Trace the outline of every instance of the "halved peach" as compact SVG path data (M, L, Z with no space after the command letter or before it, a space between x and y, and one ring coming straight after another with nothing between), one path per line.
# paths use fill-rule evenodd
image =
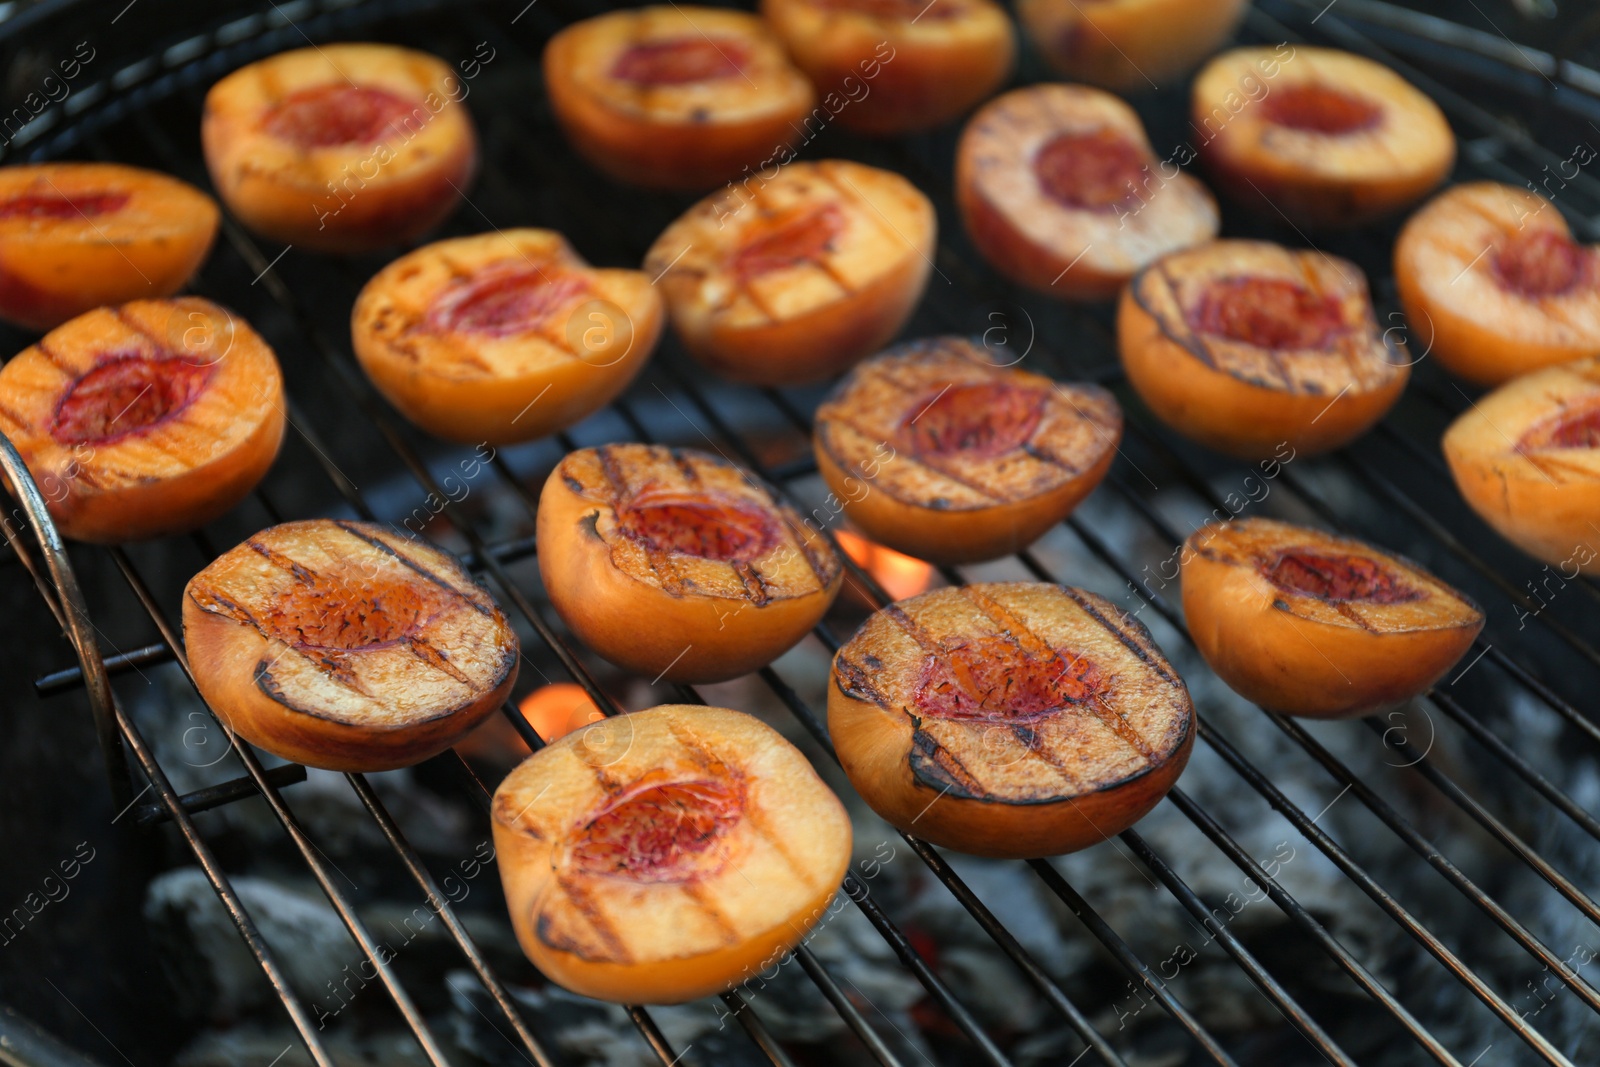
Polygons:
M1017 14L1033 45L1062 76L1120 91L1146 91L1181 76L1231 36L1248 3L1244 0L1017 0Z
M1222 452L1248 459L1325 451L1342 445L1370 429L1398 399L1410 375L1404 343L1377 326L1364 274L1351 262L1316 251L1296 251L1265 242L1225 240L1165 257L1138 274L1122 295L1118 316L1119 352L1131 383L1156 415L1180 432Z
M840 588L843 565L829 544L752 474L724 460L698 451L637 444L619 444L570 452L553 471L543 489L538 509L537 542L540 571L550 602L570 629L596 653L634 673L658 680L695 683L727 680L761 668L795 644L820 620Z
M853 833L845 809L796 748L760 720L738 711L706 706L666 705L594 723L543 748L509 775L496 790L492 811L495 848L513 929L524 952L544 976L583 996L628 1003L677 1003L717 994L772 966L805 937L827 911L849 865Z
M450 554L378 524L319 519L274 525L225 553L189 581L181 604L185 646L197 689L229 729L253 744L294 762L336 771L376 772L415 764L458 742L508 698L516 677L520 652L517 636L494 600Z
M709 368L734 381L772 385L803 383L829 378L886 344L909 318L925 288L935 252L936 220L931 202L901 175L851 162L834 160L787 165L770 180L752 179L701 201L669 226L650 248L643 269L661 285L674 328L688 351Z
M986 857L1032 858L1079 850L1115 835L1142 818L1169 791L1188 761L1196 730L1189 692L1141 623L1098 595L1066 586L1019 582L978 584L936 590L887 607L871 616L835 656L828 699L829 733L848 778L873 810L897 828L941 846Z
M1592 357L1521 376L1477 401L1450 426L1442 439L1443 450L1457 485L1469 505L1502 536L1536 558L1561 568L1569 579L1578 571L1600 575L1600 357Z
M741 171L775 164L777 155L787 153L815 100L812 87L762 20L745 12L672 4L611 12L571 24L551 38L544 52L544 78L553 112L576 151L593 165L619 182L653 188L699 190L739 177Z
M1122 412L1110 392L1091 384L1066 384L1015 368L996 366L983 344L962 337L944 337L903 344L861 364L837 386L816 412L814 445L819 471L852 522L871 538L893 549L936 563L963 563L996 558L1022 549L1066 517L1101 481L1115 456L1122 430Z
M1135 272L1164 254L1212 240L1219 230L1217 203L1201 182L1155 156L1137 113L1120 99L1096 89L1071 85L1037 85L1009 92L986 105L968 123L959 145L956 168L957 200L969 237L994 268L1023 285L1060 298L1094 300L1114 297Z
M1270 519L1247 518L1201 526L1186 540L1181 556L1182 594L1185 620L1198 649L1217 675L1238 693L1268 709L1313 718L1356 717L1402 703L1428 690L1471 646L1485 620L1477 604L1415 564L1362 541Z
M199 298L187 297L94 309L58 327L0 368L0 428L20 451L62 534L77 540L105 543L144 539L194 529L226 513L258 484L278 454L286 421L281 372L273 351L250 326L223 308Z
M212 180L224 201L246 226L265 237L320 251L346 253L369 251L415 240L443 221L454 209L477 173L477 134L464 102L468 89L448 64L426 53L382 44L329 44L277 54L237 70L212 86L205 99L201 137Z
M0 167L0 318L29 329L46 330L95 307L144 298L168 297L184 286L210 250L221 218L215 203L201 191L166 174L109 163L52 163Z
M871 134L894 134L933 128L955 119L994 92L1010 75L1015 59L1013 28L1002 6L988 0L763 0L761 10L796 62L822 94L822 102L805 121L807 141L833 120L845 128Z
M591 268L559 233L550 230L516 229L433 243L395 260L367 283L351 312L355 354L378 389L412 421L440 437L466 443L505 444L529 440L567 428L611 401L629 384L652 353L662 327L662 304L648 277L639 271Z
M1417 201L1446 178L1454 165L1456 145L1450 126L1435 102L1385 66L1346 52L1296 44L1285 60L1279 47L1236 48L1213 59L1195 78L1192 96L1192 122L1200 141L1200 155L1222 190L1274 220L1283 217L1298 225L1354 226L1387 216Z
M1600 353L1600 261L1594 247L1575 243L1566 220L1545 197L1524 189L1491 181L1456 186L1437 196L1408 220L1394 249L1395 274L1401 300L1414 337L1430 342L1429 352L1453 373L1479 384L1495 385L1529 371Z

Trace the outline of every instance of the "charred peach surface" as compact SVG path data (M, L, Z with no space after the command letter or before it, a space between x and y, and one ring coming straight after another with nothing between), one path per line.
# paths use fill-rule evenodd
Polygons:
M1469 649L1483 625L1484 615L1474 602L1414 564L1364 542L1272 520L1240 519L1201 527L1185 542L1181 565L1184 614L1194 642L1211 667L1235 691L1268 709L1314 718L1354 717L1404 702L1426 691Z
M237 70L214 85L205 98L201 137L212 180L226 204L249 228L266 237L319 251L345 253L371 251L420 238L449 215L471 182L478 165L477 134L464 102L468 88L448 64L426 53L380 44L328 44L279 54Z
M597 653L634 673L679 683L729 680L764 666L795 644L819 621L838 592L843 566L831 546L751 474L721 459L695 451L624 443L568 453L546 482L538 508L537 537L540 572L552 605L575 634Z
M140 302L90 311L58 327L0 368L0 428L20 451L62 534L78 540L107 543L148 538L194 529L226 513L258 483L277 455L286 421L280 370L271 348L245 323L215 304L194 297Z
M849 864L853 836L846 810L799 751L755 717L724 708L670 704L590 724L535 753L500 784L492 805L495 848L513 928L524 952L544 976L581 995L625 1003L677 1003L719 993L776 964L825 915Z
M820 472L853 523L871 538L895 550L939 563L962 563L994 558L1022 549L1068 515L1100 482L1114 457L1122 430L1122 414L1112 395L1095 385L1065 383L1003 365L980 343L956 336L903 344L865 362L844 379L817 411L814 444Z
M364 369L385 396L411 420L441 437L465 443L503 444L529 440L567 428L614 399L646 363L660 335L663 314L659 296L641 271L591 268L557 232L527 229L440 241L399 258L374 277L360 293L352 313L353 348Z
M108 163L51 163L0 168L0 318L30 329L46 330L93 308L135 300L168 297L184 286L209 252L220 220L216 204L198 189L165 174Z
M1034 46L1063 77L1120 91L1144 91L1180 77L1230 37L1247 4L1241 0L1018 0L1017 15Z
M1564 571L1569 578L1577 572L1600 574L1600 454L1600 358L1588 358L1519 377L1477 401L1450 426L1443 439L1443 450L1457 485L1469 505L1501 535L1531 555Z
M1450 371L1478 384L1495 385L1530 371L1600 353L1600 262L1593 247L1574 242L1567 222L1549 200L1527 190L1489 181L1453 187L1428 203L1407 222L1395 247L1395 275L1412 336Z
M1449 176L1455 157L1455 138L1446 120L1433 101L1385 66L1346 52L1296 45L1285 59L1280 48L1238 48L1215 58L1195 78L1192 99L1192 124L1198 132L1201 157L1222 190L1275 220L1282 216L1299 225L1354 226L1387 216L1417 201Z
M182 604L185 648L197 688L222 721L242 738L285 759L331 770L369 772L408 766L439 753L465 736L508 697L517 674L519 647L516 635L494 601L449 554L377 524L318 519L270 527L221 556L187 583Z
M982 856L1030 858L1080 850L1129 828L1166 795L1188 761L1195 730L1190 694L1142 625L1099 596L1070 587L1036 583L987 583L935 590L874 613L835 656L828 700L829 732L848 777L869 805L892 825L942 846Z
M987 260L1005 276L1059 299L1111 299L1137 270L1164 254L1212 240L1219 229L1217 204L1202 184L1169 161L1157 161L1136 112L1109 93L1083 86L1038 85L1006 93L977 112L962 135L956 166L957 199L968 235Z
M956 118L993 93L1010 76L1015 56L1013 29L1005 10L991 0L943 0L931 5L925 0L763 0L762 11L797 63L815 85L823 100L805 120L808 134L830 121L868 134L894 134L936 127Z
M922 193L898 174L846 161L790 164L769 181L758 177L703 200L662 232L645 259L645 272L660 282L675 331L691 354L715 372L736 381L774 385L818 381L833 376L889 342L911 314L926 285L935 249L936 223L932 205Z
M1317 252L1292 250L1262 242L1227 240L1169 256L1138 274L1122 296L1118 316L1119 350L1131 384L1155 413L1175 429L1219 451L1249 459L1319 452L1340 446L1370 429L1398 399L1409 377L1409 358L1400 340L1377 326L1363 273L1351 262Z
M816 100L811 86L761 18L741 12L675 4L612 12L575 23L552 37L544 53L545 82L554 113L574 148L597 168L620 182L654 188L701 190L739 176L742 170L794 158L788 149Z

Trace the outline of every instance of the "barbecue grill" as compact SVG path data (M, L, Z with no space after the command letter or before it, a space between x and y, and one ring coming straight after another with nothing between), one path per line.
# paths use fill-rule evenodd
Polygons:
M983 265L964 240L951 199L954 130L876 143L826 128L803 155L849 157L904 173L935 200L942 233L929 293L905 335L978 334L998 359L1114 389L1129 415L1123 453L1095 497L1037 547L991 565L930 571L928 582L1027 578L1087 585L1140 615L1195 689L1201 739L1191 771L1147 823L1072 859L978 867L880 825L859 840L839 908L879 939L874 959L918 991L910 1011L886 1011L844 957L805 945L766 978L693 1008L717 1025L708 1035L674 1039L664 1010L630 1005L620 1044L662 1065L734 1063L1025 1064L1594 1064L1600 991L1590 964L1599 951L1600 725L1589 706L1600 671L1600 583L1538 566L1495 538L1455 495L1436 445L1439 433L1474 397L1429 362L1425 328L1399 318L1388 258L1394 228L1307 238L1283 220L1226 212L1224 233L1322 247L1366 269L1379 310L1418 360L1405 398L1371 435L1332 456L1244 468L1181 441L1144 411L1120 377L1109 309L1068 307L1018 290ZM0 1060L32 1066L177 1057L197 1014L176 1005L200 948L161 941L145 886L172 868L198 870L271 1003L256 1013L289 1037L280 1062L348 1063L340 1033L402 1033L398 1063L597 1063L558 1024L588 1006L556 998L478 916L494 916L499 879L415 839L423 819L377 776L309 774L230 742L183 685L188 670L173 620L183 582L224 548L268 523L326 513L401 523L460 552L521 626L529 658L519 692L548 681L576 681L605 713L662 701L722 703L726 695L623 678L570 639L542 596L532 562L536 490L563 450L610 440L658 441L721 452L767 478L833 535L841 529L810 460L810 415L823 389L738 389L707 379L670 339L624 398L566 435L492 454L443 446L403 423L361 377L348 346L349 305L384 258L331 260L263 243L230 222L192 288L254 323L284 362L291 432L274 472L236 512L194 536L144 545L63 548L9 445L0 458L21 499L6 517L7 652L0 838L7 846L0 910L44 899L0 935ZM206 185L198 145L200 99L220 75L268 53L331 40L386 40L475 64L467 98L484 138L484 173L445 233L538 224L562 230L595 265L632 265L689 199L617 188L580 163L557 132L539 86L537 55L553 32L602 8L583 0L441 5L433 0L297 0L246 5L44 1L0 22L6 66L3 162L83 157L141 164ZM1198 522L1245 512L1280 515L1363 536L1415 558L1486 605L1488 627L1455 672L1412 708L1359 722L1309 725L1238 704L1192 654L1177 605L1173 551ZM1372 0L1261 0L1242 25L1241 41L1331 44L1387 62L1441 104L1463 145L1456 175L1539 187L1587 238L1600 238L1600 180L1584 169L1600 139L1600 71L1580 62L1600 19L1536 22L1501 4L1465 2L1452 20ZM791 655L736 690L779 714L837 787L815 671L868 608L888 602L881 571L851 563L841 606ZM352 941L347 968L311 996L255 884L266 875L303 885ZM949 903L1038 1012L1026 1032L1005 1021L907 897L878 876L889 866ZM470 807L469 839L487 839L491 780L464 747L415 769L405 789ZM439 950L421 959L371 918L374 882L426 909ZM1185 120L1186 84L1170 84L1136 99L1158 153L1196 136ZM1025 890L1061 921L1072 967L1050 956L1013 894ZM829 1016L827 1042L780 1018L791 1005L771 990L803 988ZM333 841L303 813L332 787L362 825ZM543 741L512 704L505 720L530 749ZM1511 43L1494 24L1551 40L1550 51ZM1025 60L1022 81L1047 77Z

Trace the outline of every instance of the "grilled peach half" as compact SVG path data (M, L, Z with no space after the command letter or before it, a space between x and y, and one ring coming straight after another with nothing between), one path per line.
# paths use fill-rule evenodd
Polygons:
M1477 384L1496 385L1533 370L1600 353L1600 263L1595 248L1574 242L1567 222L1546 198L1527 190L1490 181L1455 186L1430 201L1406 223L1396 245L1394 259L1398 290L1414 338L1430 341L1430 353L1450 371Z
M1155 414L1178 431L1218 451L1248 459L1320 452L1341 446L1368 430L1398 399L1410 375L1404 343L1376 324L1364 275L1354 263L1319 252L1291 250L1265 242L1226 240L1168 256L1138 274L1122 295L1117 322L1119 351L1130 382Z
M938 127L956 118L993 93L1008 77L1016 60L1013 28L1002 6L990 0L763 0L761 11L823 98L806 119L807 141L830 122L867 134L896 134Z
M520 652L516 634L495 602L451 555L378 524L319 519L286 523L264 530L216 559L187 583L182 604L184 642L194 680L202 696L233 733L286 760L336 771L375 772L416 764L459 741L508 698L516 677Z
M65 536L88 542L112 543L192 530L224 514L253 489L276 459L286 420L281 372L273 351L253 329L220 306L190 296L95 309L61 325L0 368L0 428L18 449L45 497L54 522Z
M1404 702L1427 690L1467 652L1484 624L1484 614L1470 599L1409 561L1362 541L1274 520L1251 518L1203 525L1186 540L1180 561L1184 615L1196 646L1213 670L1236 692L1271 710L1313 718L1357 717Z
M674 328L687 350L704 365L731 380L762 385L794 384L828 379L886 344L902 327L924 292L935 251L936 221L931 202L906 179L891 172L843 160L787 165L770 180L747 181L702 201L663 231L646 256L645 271L661 285Z
M1385 66L1347 52L1297 45L1287 61L1279 61L1280 48L1239 48L1216 57L1196 77L1192 93L1192 123L1200 139L1200 155L1220 189L1274 221L1282 217L1294 224L1329 227L1360 225L1392 214L1417 201L1441 183L1454 167L1455 137L1442 112L1432 100ZM1257 71L1275 65L1276 75L1263 79Z
M536 752L499 785L492 806L494 842L513 929L524 952L542 974L569 990L594 998L629 1003L678 1003L719 993L770 967L801 941L826 913L849 865L853 834L845 808L794 746L753 716L719 707L666 705L594 723Z
M1018 0L1017 14L1030 40L1051 66L1064 77L1119 91L1146 91L1183 75L1231 36L1246 7L1246 0L1092 0Z
M695 683L727 680L762 668L801 639L821 618L839 591L843 565L829 544L752 474L723 460L698 451L623 443L569 453L551 473L540 498L536 531L540 572L552 606L582 642L613 663L651 679Z
M611 401L629 384L652 353L660 334L663 314L660 298L641 271L591 268L558 232L518 229L435 242L389 264L362 289L351 314L355 355L378 389L414 423L455 442L505 444L529 440L567 428Z
M794 157L789 149L816 100L811 86L762 19L744 12L673 4L612 12L575 23L551 37L543 55L545 83L553 112L575 150L594 166L619 182L653 188L700 191L737 177L745 170L776 165Z
M1215 199L1198 180L1182 172L1171 160L1157 161L1137 113L1120 99L1094 88L1071 85L1037 85L1009 92L986 105L972 118L961 137L956 166L957 200L968 235L985 258L1001 273L1030 288L1064 299L1097 300L1113 298L1136 271L1164 254L1209 241L1218 233L1219 215Z
M963 563L996 558L1027 546L1070 513L1101 481L1113 460L1122 432L1122 412L1110 393L1096 385L1063 383L1015 368L996 366L983 344L956 336L907 343L860 364L838 385L816 413L814 443L819 471L852 522L872 539L895 550L938 563Z
M1443 437L1443 450L1457 486L1469 505L1502 536L1536 558L1561 568L1569 579L1576 573L1600 574L1600 359L1592 357L1518 377L1477 401L1451 425Z
M988 857L1031 858L1079 850L1119 833L1143 817L1171 788L1188 760L1196 731L1190 694L1143 626L1104 598L1075 588L1041 583L985 583L937 590L889 606L870 617L835 656L828 699L829 732L848 778L873 810L899 829L947 848Z
M187 283L211 249L221 217L214 201L199 190L165 174L113 163L50 163L0 168L0 318L26 328L45 331L95 307L173 295Z
M447 63L425 53L381 44L329 44L281 53L239 69L215 84L205 97L201 139L213 183L231 211L250 229L267 238L324 252L359 253L416 240L439 224L454 210L478 167L477 134L464 102L468 89Z

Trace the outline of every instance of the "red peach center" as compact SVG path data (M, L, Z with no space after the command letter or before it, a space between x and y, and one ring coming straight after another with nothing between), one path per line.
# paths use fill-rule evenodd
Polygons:
M903 425L913 451L917 455L946 455L958 453L977 458L989 458L1010 452L1024 445L1032 438L1042 417L1046 397L1040 390L1000 383L979 383L950 387L912 406Z
M84 217L94 217L119 210L126 205L131 196L128 192L98 192L23 194L0 201L0 218L35 218L68 219Z
M51 436L63 444L106 444L136 432L149 430L181 414L201 394L212 368L173 357L152 359L136 354L119 354L102 360L92 369L72 381L58 401L50 429Z
M584 874L620 876L643 882L683 881L710 873L718 858L705 856L742 817L744 801L738 786L718 779L652 785L636 792L598 814L578 834L571 850L572 861Z
M534 329L551 315L588 290L588 283L581 276L549 270L513 268L484 271L463 286L446 291L434 300L426 315L426 324L435 331L451 330L501 337Z
M766 555L779 541L778 525L770 513L748 502L720 496L670 497L643 493L616 511L620 532L652 551L685 555L723 562L748 562Z
M1340 300L1318 294L1297 283L1278 278L1236 277L1208 282L1189 318L1196 331L1272 349L1326 349L1348 330Z
M620 54L611 68L611 78L647 86L688 84L733 76L741 73L749 61L748 47L733 38L685 37L634 44Z
M272 636L294 647L347 652L385 648L419 634L433 617L447 606L446 596L429 582L354 582L339 576L306 574L283 589L259 621Z
M430 117L427 110L384 89L350 85L322 85L296 91L281 99L267 111L262 121L263 128L271 135L305 149L324 148L350 144L372 144L381 140L402 119L410 118L418 124Z
M1587 449L1600 448L1600 399L1591 399L1588 403L1572 408L1541 422L1525 433L1517 445L1520 451L1532 451L1548 449Z
M1261 102L1261 113L1267 122L1297 130L1332 135L1344 135L1368 129L1378 124L1383 115L1382 107L1366 98L1328 86L1312 83L1299 83L1276 88Z
M1362 601L1383 604L1403 603L1421 598L1425 593L1408 585L1402 577L1380 561L1368 557L1328 553L1307 549L1287 549L1263 568L1267 578L1282 589L1334 602Z
M1044 144L1034 157L1033 168L1036 179L1045 195L1066 207L1094 211L1104 211L1135 197L1149 160L1146 152L1118 131L1103 127L1088 133L1063 133Z
M750 227L741 235L742 243L732 258L730 268L741 284L767 273L822 259L844 227L844 213L837 203L827 205L773 222L763 220Z
M1058 648L1052 656L1035 656L1009 637L985 636L940 654L925 657L912 699L921 714L942 719L1025 725L1088 701L1105 687L1096 664L1078 653Z
M1491 273L1503 288L1530 297L1558 295L1572 289L1585 278L1590 257L1587 250L1558 231L1543 229L1534 231L1524 230L1511 237L1494 255L1491 261Z

